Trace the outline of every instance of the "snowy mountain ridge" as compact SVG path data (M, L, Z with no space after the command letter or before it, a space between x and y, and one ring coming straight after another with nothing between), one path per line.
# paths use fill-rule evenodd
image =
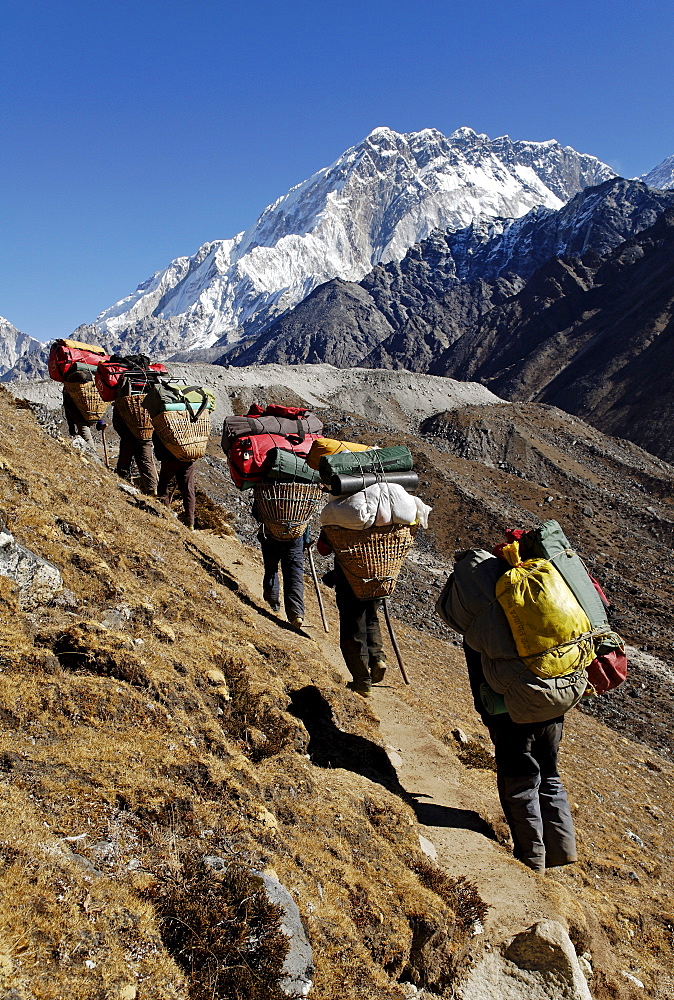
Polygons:
M381 126L335 161L291 189L264 210L254 226L232 239L207 242L191 257L179 257L124 298L100 314L94 322L100 339L111 348L125 351L142 350L164 358L181 351L209 348L217 342L224 350L243 336L258 333L320 284L336 276L352 281L361 279L376 264L402 259L408 248L439 228L456 230L495 218L519 218L538 205L557 210L580 190L615 176L613 170L592 156L579 153L552 140L542 142L512 141L507 135L493 140L464 126L448 137L433 128L403 135Z
M20 331L6 319L0 316L0 377L10 370L22 356L33 353L42 346L37 340Z
M668 157L646 174L642 175L641 180L650 186L664 190L674 188L674 155Z

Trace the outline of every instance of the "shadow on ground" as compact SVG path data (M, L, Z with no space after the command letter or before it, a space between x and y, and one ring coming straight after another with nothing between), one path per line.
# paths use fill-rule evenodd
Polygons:
M341 768L357 773L386 788L413 806L413 800L400 783L396 771L382 747L363 737L342 731L335 723L331 706L315 686L310 685L292 693L289 711L302 721L310 737L307 751L314 765L325 768Z
M397 773L384 749L367 738L341 731L334 721L332 708L318 689L312 684L292 693L289 711L302 721L310 736L307 751L314 765L326 768L341 768L357 773L386 788L404 800L414 809L418 821L421 825L472 830L490 839L494 839L494 830L474 811L418 801L420 797L408 792L399 781Z
M469 830L480 834L492 840L496 839L494 831L477 812L469 810L435 804L416 801L413 806L418 821L420 825Z

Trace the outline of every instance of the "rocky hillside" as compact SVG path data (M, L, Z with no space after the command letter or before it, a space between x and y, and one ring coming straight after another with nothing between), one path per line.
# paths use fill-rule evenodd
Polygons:
M659 218L657 223L604 258L588 253L582 259L553 260L539 270L516 296L492 309L469 335L439 357L434 369L455 376L479 380L506 398L550 402L580 416L608 433L623 436L671 462L674 458L674 443L668 430L674 418L674 394L668 375L674 360L673 292L674 210L670 209Z
M456 978L483 907L474 890L436 870L421 851L414 813L381 746L375 718L322 657L319 646L282 630L236 578L244 553L238 543L186 531L168 511L122 484L93 457L39 428L32 413L3 393L0 397L0 514L12 533L0 535L4 575L14 566L11 545L24 544L18 587L0 574L3 621L0 637L0 811L3 831L0 852L0 983L11 996L92 998L280 997L308 990L307 956L294 989L279 990L287 942L258 873L293 890L314 952L313 997L402 997L399 978L442 988ZM333 720L336 735L351 742L352 770L328 769L307 755L312 738L301 717L310 703ZM39 553L62 577L62 587L32 569Z
M311 993L320 1000L455 996L467 1000L491 996L663 1000L671 995L674 779L669 711L674 683L672 607L674 570L673 468L626 443L611 439L553 407L516 403L461 406L425 417L420 437L391 396L379 396L379 419L340 408L338 391L322 410L329 432L373 442L408 441L414 449L424 498L435 507L429 532L421 533L392 604L412 687L392 675L367 705L343 687L331 596L325 593L332 631L323 634L312 597L307 635L292 634L260 601L260 557L222 526L228 519L244 541L252 536L248 498L230 487L216 439L199 469L199 531L189 534L164 508L124 487L97 459L60 438L57 416L40 403L33 410L0 392L0 514L19 544L49 561L61 578L23 574L20 589L0 575L5 614L0 635L0 802L4 832L0 846L0 984L20 997L206 998L283 996L285 943L264 885L280 885L290 891L314 956ZM556 516L613 599L615 623L632 647L632 673L623 689L568 716L562 763L579 833L580 863L540 879L511 859L495 793L488 740L471 707L458 640L434 616L431 609L455 548L496 543L506 524L529 524ZM262 390L241 373L221 405L244 405ZM276 385L275 399L297 399L299 381ZM413 375L386 373L399 381L401 401Z

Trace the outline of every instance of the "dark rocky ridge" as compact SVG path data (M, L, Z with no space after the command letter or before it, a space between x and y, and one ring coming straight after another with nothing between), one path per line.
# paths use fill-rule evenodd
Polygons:
M674 457L674 442L669 431L674 415L674 397L670 375L674 358L672 315L674 307L674 209L667 210L650 229L622 245L604 259L590 253L581 260L553 260L539 270L516 297L492 310L452 356L446 351L435 367L457 378L469 378L488 384L492 391L508 398L553 403L590 421L607 433L624 436L671 462Z
M592 249L603 255L652 224L667 207L674 206L674 194L650 189L641 182L616 179L583 191L558 211L538 207L519 220L501 219L473 224L457 232L437 232L410 249L402 261L377 266L358 284L335 279L314 290L300 305L268 327L260 337L242 343L226 356L226 363L241 365L272 362L295 363L323 361L345 367L367 361L367 366L430 370L426 365L477 321L482 314L519 291L537 268L553 257L564 255L578 256ZM413 345L425 339L428 349L413 350Z
M344 368L352 365L409 370L481 381L504 398L550 402L582 416L607 432L625 436L667 459L674 458L674 445L663 431L674 412L674 398L666 376L671 366L670 332L674 194L648 188L643 183L619 179L582 192L559 212L537 209L521 220L471 227L458 233L437 233L411 249L402 262L377 267L359 284L331 281L315 290L301 305L274 324L259 338L226 357L228 363L325 361Z

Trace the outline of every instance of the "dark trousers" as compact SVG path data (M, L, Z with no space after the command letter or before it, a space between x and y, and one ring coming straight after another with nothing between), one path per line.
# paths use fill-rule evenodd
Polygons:
M155 494L157 487L157 472L154 460L152 441L141 441L135 437L119 414L113 408L113 426L120 439L116 472L124 478L130 478L132 460L136 462L142 491L146 494Z
M161 461L157 490L158 499L168 506L170 502L169 491L169 485L174 476L182 497L185 516L185 523L190 527L194 525L196 505L196 498L194 478L194 472L195 462L183 462L176 459L166 459Z
M557 755L563 732L563 717L539 724L516 724L507 715L490 717L489 730L495 749L498 791L504 813L513 838L515 857L536 871L577 861L574 825L566 793L557 769Z
M63 389L63 403L70 436L80 435L86 442L92 444L94 443L90 425L83 420L82 415L70 396Z
M304 599L304 536L290 541L280 541L265 533L265 528L261 527L258 537L261 545L264 566L263 593L265 600L272 604L278 604L280 595L279 568L280 564L283 581L284 608L288 619L305 616Z
M382 600L362 601L356 597L342 569L335 559L335 592L340 621L340 648L346 664L355 682L367 686L371 683L371 667L376 663L385 659L378 613Z

